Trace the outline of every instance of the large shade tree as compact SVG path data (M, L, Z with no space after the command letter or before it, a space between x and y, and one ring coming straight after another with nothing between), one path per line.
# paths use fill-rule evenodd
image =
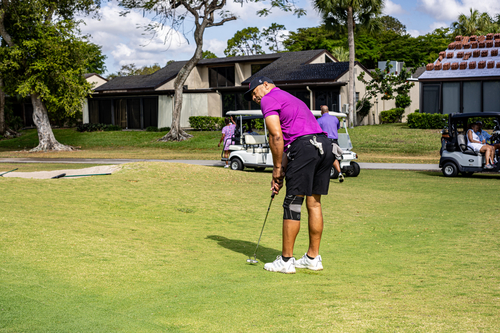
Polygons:
M30 96L33 106L33 120L38 130L39 144L31 151L71 150L72 147L60 144L54 137L50 123L48 111L74 113L81 109L83 101L90 91L90 86L82 76L91 62L88 57L90 49L88 41L76 36L78 32L75 16L78 13L95 11L99 6L99 1L89 0L30 0L1 0L0 5L0 33L2 40L0 51L0 71L3 81L5 92L13 95Z
M191 58L180 70L174 82L174 106L172 114L171 130L159 141L182 141L192 137L181 128L180 123L184 84L193 69L203 57L203 38L206 28L221 26L230 21L237 20L236 15L226 10L227 0L179 0L175 1L165 0L120 0L120 5L127 10L122 14L126 15L131 10L139 10L153 16L151 23L145 27L147 31L156 34L166 26L170 27L172 31L178 30L185 22L193 22L194 26L193 32L193 36L196 46L195 52ZM293 1L285 0L272 0L269 8L265 8L259 11L257 15L266 15L270 13L271 8L276 7L285 11L290 11L299 16L305 14L304 10L295 7ZM171 35L167 34L166 41ZM243 4L243 0L234 2L240 2ZM260 0L249 0L255 2Z
M340 31L347 27L347 31L349 52L349 82L348 86L349 116L349 124L353 127L355 119L354 114L355 81L354 73L355 51L354 33L356 24L363 25L369 31L377 28L375 24L379 22L373 19L379 16L384 5L384 0L314 0L314 6L321 14L326 26Z

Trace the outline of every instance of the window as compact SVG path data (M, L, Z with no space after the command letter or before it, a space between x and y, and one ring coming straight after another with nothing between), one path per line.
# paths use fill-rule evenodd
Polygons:
M209 69L209 83L211 88L224 87L228 87L235 86L235 73L234 66L229 66L225 67L213 67Z
M458 113L460 112L460 82L444 82L443 85L443 114Z
M463 93L462 97L463 105L463 113L477 112L481 112L481 81L464 81L463 84Z
M325 55L325 63L333 62L333 61L329 56Z
M252 64L251 67L251 75L253 75L264 68L270 64Z
M337 90L323 90L315 91L317 90L314 91L315 101L313 107L315 110L319 110L322 104L323 105L329 106L328 107L330 111L339 112L339 108L338 104L339 98L339 91ZM306 104L309 106L308 102Z
M429 113L439 113L439 107L440 89L440 85L436 84L423 84L423 93L422 112Z
M500 81L483 81L483 112L500 112Z

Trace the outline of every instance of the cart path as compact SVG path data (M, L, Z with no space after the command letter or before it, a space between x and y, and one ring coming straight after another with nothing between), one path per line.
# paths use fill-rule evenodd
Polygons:
M224 162L216 160L174 160L152 159L85 159L69 158L65 159L47 158L0 158L0 163L49 163L72 164L120 164L136 162L154 162L181 163L205 166L222 167ZM364 163L359 163L361 169L374 169L397 170L433 171L439 171L441 170L437 164L422 164L400 163Z

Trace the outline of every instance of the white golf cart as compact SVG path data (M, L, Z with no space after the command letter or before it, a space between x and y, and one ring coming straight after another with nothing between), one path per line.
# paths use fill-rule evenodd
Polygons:
M273 168L273 162L272 154L268 144L267 129L264 121L264 135L251 135L243 132L243 124L251 119L263 119L262 111L258 110L239 110L227 112L227 116L236 117L237 128L235 134L232 138L227 138L227 140L232 140L233 144L229 145L230 154L228 160L221 155L221 161L229 160L231 170L243 170L244 167L253 168L257 171L262 171L266 168ZM357 159L357 154L351 151L353 147L348 133L345 118L348 116L344 113L330 112L330 115L342 118L342 125L346 133L339 133L338 143L343 152L342 158L340 161L340 166L343 173L347 176L355 177L359 175L360 171L359 164L353 161ZM338 178L338 174L332 166L331 179ZM311 111L315 117L321 117L321 111Z

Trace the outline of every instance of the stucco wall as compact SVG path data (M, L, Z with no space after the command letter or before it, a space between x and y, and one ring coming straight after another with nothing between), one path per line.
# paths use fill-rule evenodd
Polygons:
M94 89L104 84L108 81L96 75L92 75L86 79L92 86L92 89Z
M203 93L191 94L187 93L183 95L183 102L181 114L181 127L188 128L190 127L189 121L189 117L194 116L215 116L220 117L222 112L222 108L220 96L216 93ZM172 121L173 97L164 95L165 96L159 96L158 121L158 127L170 127Z

